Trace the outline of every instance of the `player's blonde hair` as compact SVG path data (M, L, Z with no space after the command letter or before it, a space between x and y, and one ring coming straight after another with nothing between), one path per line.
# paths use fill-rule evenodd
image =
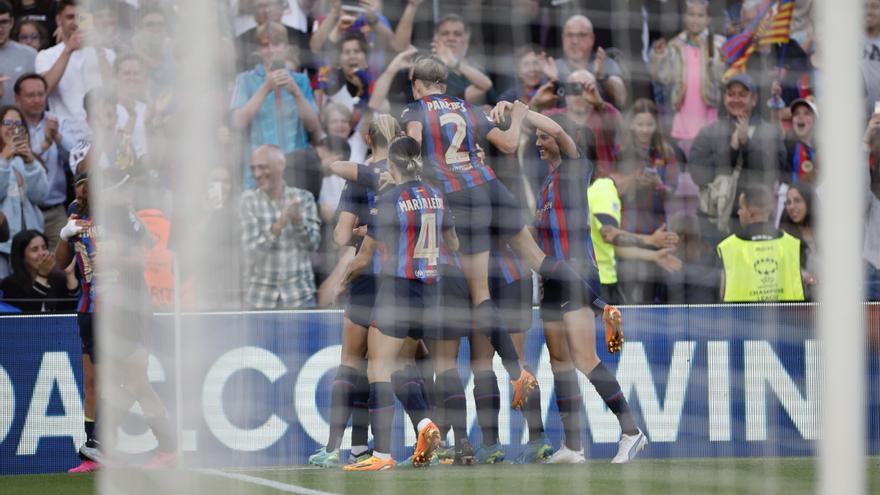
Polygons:
M393 139L401 133L401 128L399 123L395 118L388 114L376 114L373 118L368 130L368 132L373 148L386 148Z
M391 143L389 149L389 159L392 165L403 175L412 178L419 178L423 166L420 154L420 144L414 138L407 136L402 136L394 139Z

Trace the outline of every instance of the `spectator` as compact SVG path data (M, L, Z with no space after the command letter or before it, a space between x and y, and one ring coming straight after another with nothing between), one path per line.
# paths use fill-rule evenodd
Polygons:
M871 116L874 112L875 102L880 101L880 0L865 0L865 14L863 59L861 67L866 93L866 115Z
M116 56L112 50L106 48L99 50L84 47L84 39L88 34L79 29L79 8L76 0L60 0L56 20L59 26L62 41L56 45L38 53L35 60L35 72L43 75L48 84L49 106L54 115L80 122L85 122L84 95L91 89L100 86Z
M13 26L12 6L5 0L0 0L0 84L0 105L10 105L14 103L13 84L22 74L34 72L34 62L37 52L29 46L10 40Z
M351 150L345 137L330 135L323 139L320 145L315 148L321 160L321 167L324 175L318 200L321 217L324 222L332 223L346 181L338 176L331 173L329 166L336 161L346 161L350 159Z
M140 56L145 66L149 86L147 91L150 97L154 98L164 92L165 88L172 85L174 81L174 59L171 41L168 34L167 25L167 20L163 11L158 9L152 10L142 10L137 30L132 39L133 51Z
M807 273L814 274L818 273L817 262L816 240L813 228L813 213L817 207L814 200L815 194L813 187L806 183L798 183L791 186L787 191L781 220L779 225L780 229L797 238L805 245L804 252L805 260L801 263L805 266Z
M529 105L531 100L542 84L548 81L558 81L558 74L556 70L555 62L552 57L548 57L542 48L536 45L527 45L517 48L515 56L518 62L517 71L517 84L499 95L499 101L511 101L520 100Z
M72 125L70 121L56 117L46 111L47 96L45 79L37 74L31 73L21 76L14 86L16 103L28 127L31 148L46 169L49 188L45 198L38 204L44 218L44 225L49 251L53 253L61 229L67 222L66 206L68 202L68 194L72 184L72 177L67 162L68 153L84 136L84 129Z
M312 67L312 61L310 55L308 42L309 38L304 29L298 29L283 23L287 0L251 0L253 25L236 38L237 56L239 70L244 71L260 62L260 42L257 36L257 30L270 22L279 24L285 31L288 43L292 46L296 47L302 57L299 65L306 67Z
M414 101L411 82L413 66L415 62L428 55L427 53L418 51L415 47L411 47L395 56L384 71L374 83L368 106L371 110L379 112L387 112L391 114L399 114L406 106Z
M249 71L241 73L237 76L232 98L232 124L234 128L248 131L249 139L248 154L265 143L277 146L286 154L308 146L310 135L316 136L321 129L309 79L305 74L296 72L297 65L292 55L285 28L278 23L270 22L258 28L256 37L260 44L260 55L262 62ZM245 188L252 188L256 185L249 168L245 168L244 183Z
M611 104L604 101L599 94L598 83L593 74L586 70L577 70L569 75L565 89L565 115L579 128L588 127L595 138L596 173L597 177L607 177L614 167L617 157L618 142L622 121L621 113ZM554 105L558 98L557 92L553 90L555 86L552 82L542 86L533 99L530 106L535 109L544 109ZM581 142L582 136L575 136L576 141ZM548 113L556 113L563 110L554 110Z
M0 108L0 209L4 214L9 225L9 234L14 237L20 231L31 229L43 231L43 216L37 205L44 200L48 191L48 183L45 170L31 151L29 132L20 111L15 107L7 106ZM10 241L0 242L0 276L4 277L9 275L9 257L11 245Z
M725 66L721 51L725 38L716 34L710 40L708 26L710 22L708 0L687 0L684 16L685 29L668 42L662 38L656 41L650 57L650 75L655 84L662 85L664 91L668 93L670 107L664 113L673 113L671 136L685 152L689 152L691 143L701 128L717 120L721 79Z
M476 67L468 60L467 55L470 43L470 29L463 17L457 14L448 14L438 21L435 29L432 50L434 54L448 66L448 76L446 80L446 95L462 98L471 103L477 103L492 87L492 81L481 69Z
M865 205L865 221L863 251L863 258L865 262L866 293L869 301L880 301L880 113L874 113L868 123L864 136L864 142L868 150L868 184Z
M351 111L343 105L335 102L330 102L324 108L321 114L322 129L326 135L338 136L347 139L351 151L349 160L359 163L363 163L367 156L368 148L360 129L364 127L361 120L355 120Z
M55 33L57 25L55 16L58 5L58 0L12 0L13 11L15 19L22 21L31 21L39 23L47 34Z
M19 23L14 31L13 36L20 44L31 47L37 52L49 47L49 35L41 23L30 20L26 20Z
M815 105L810 99L797 99L790 106L792 116L791 123L791 133L785 142L786 156L786 167L790 170L791 174L781 179L786 182L792 184L797 184L801 182L816 184L818 173L815 145L815 123L817 112Z
M368 65L369 47L366 39L362 33L358 31L345 32L340 43L335 65L322 67L319 73L315 94L320 109L324 107L325 101L332 101L343 105L354 112L359 116L368 103L372 81Z
M729 232L729 220L734 211L733 205L746 185L759 184L773 188L784 168L785 152L778 127L761 119L758 113L754 112L758 99L754 83L747 74L737 74L727 81L724 92L723 103L726 113L724 117L700 130L693 144L688 163L688 169L694 181L700 188L702 214L723 234ZM735 191L733 195L720 184L726 179L734 177L736 170L740 170ZM701 228L704 237L709 240L718 237L704 224ZM712 194L719 189L726 194Z
M332 4L327 15L317 18L309 44L311 52L319 56L325 53L331 53L336 50L326 47L328 41L332 44L340 43L346 33L359 32L363 34L370 48L371 55L368 61L370 79L375 79L381 72L386 63L386 55L389 49L400 51L408 45L408 41L401 46L395 41L390 22L382 13L382 0L361 0L359 9L352 9L348 6L343 6L341 0L332 0Z
M613 59L609 59L605 51L602 47L595 48L595 36L592 23L588 17L578 14L568 18L564 24L562 42L564 58L556 60L560 80L568 80L574 72L582 70L588 71L593 74L598 84L599 93L603 100L613 104L618 108L623 108L627 99L626 89L620 67Z
M719 302L721 270L720 261L713 248L702 236L699 219L695 215L683 214L670 217L668 222L669 230L677 234L679 242L675 255L683 261L683 268L680 272L670 273L666 280L667 302L671 304L713 304Z
M249 267L245 300L248 309L287 309L311 307L315 305L315 282L310 256L320 243L320 222L313 197L305 191L287 186L282 177L285 164L284 154L280 148L274 145L262 145L253 152L251 166L258 188L244 192L241 201L242 236L246 259Z
M143 160L148 151L147 136L147 125L146 121L149 112L146 100L146 75L144 62L139 56L133 53L126 53L117 57L114 63L114 73L117 89L117 126L122 145L127 146L129 142L134 153L135 162Z
M738 211L741 227L740 231L728 237L718 245L717 252L723 266L721 285L721 299L725 302L762 302L803 301L805 297L801 270L804 260L803 252L804 246L800 240L774 227L771 217L775 209L775 201L769 187L759 184L746 186L738 198L739 206Z
M312 6L313 0L281 0L282 14L280 22L286 26L293 28L304 33L308 33L308 21L307 16ZM233 23L234 32L237 37L257 25L254 17L254 8L252 0L229 0L231 8L230 10L235 16Z
M53 252L48 249L46 236L37 230L24 230L15 235L12 241L10 258L11 274L0 282L4 302L20 308L24 313L39 313L61 311L72 311L76 309L76 299L80 291L79 282L74 272L74 263L67 267L64 272L55 269L55 257Z

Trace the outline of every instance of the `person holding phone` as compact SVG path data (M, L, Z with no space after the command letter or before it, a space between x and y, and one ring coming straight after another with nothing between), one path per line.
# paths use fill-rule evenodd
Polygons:
M402 46L394 40L390 22L382 13L383 0L368 0L352 1L334 0L327 14L317 18L315 27L309 45L311 52L319 56L326 55L336 50L327 46L328 42L334 45L339 44L346 33L354 31L361 32L366 38L370 49L369 68L370 78L374 79L378 77L386 64L388 51L400 51L406 48L407 43Z
M21 113L15 106L0 107L0 209L7 218L11 238L23 230L34 229L42 232L44 223L43 214L37 206L43 201L49 189L46 171L31 150L29 132ZM0 243L0 274L4 277L10 274L9 258L11 247L11 241Z

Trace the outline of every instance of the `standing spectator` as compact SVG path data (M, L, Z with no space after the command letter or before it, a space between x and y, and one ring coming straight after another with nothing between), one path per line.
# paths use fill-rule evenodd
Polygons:
M548 56L541 47L534 45L526 45L516 49L515 57L518 62L517 71L517 82L515 86L501 93L498 99L502 101L511 101L520 100L528 105L542 84L550 80L558 80L558 75L553 58Z
M174 56L172 50L172 44L168 34L167 25L167 19L163 10L155 9L153 10L142 10L137 30L132 40L133 49L141 58L144 63L147 74L147 79L149 84L148 93L151 97L155 98L174 82Z
M114 63L114 76L117 83L117 125L123 145L130 142L136 162L142 160L147 153L147 129L146 120L148 116L148 105L146 101L146 74L143 60L135 53L127 53L117 57Z
M717 120L721 79L725 67L721 50L725 38L715 34L710 40L708 27L710 22L708 0L687 0L684 18L685 29L668 42L662 38L656 41L650 57L650 73L653 81L669 94L670 109L664 109L673 114L671 135L685 152L689 152L691 143L701 128Z
M588 17L578 14L568 18L564 24L562 44L564 57L556 61L560 80L567 80L575 71L586 70L593 74L599 86L599 92L603 100L613 104L618 108L623 108L627 99L626 88L619 65L614 60L609 58L602 47L595 48L595 36L592 23Z
M91 89L101 85L102 75L108 72L101 67L109 67L115 58L115 52L106 48L100 50L84 47L84 37L88 35L79 28L79 8L76 0L60 0L56 20L60 29L62 42L37 54L35 62L35 72L42 74L48 83L49 105L50 109L55 115L79 122L85 122L84 95Z
M874 113L868 123L863 139L868 151L868 177L866 181L869 185L866 189L863 252L863 257L865 264L866 293L869 301L880 301L880 113Z
M345 183L344 179L330 172L330 164L336 161L350 161L351 150L345 137L331 134L325 137L316 148L317 153L321 161L321 167L324 175L318 200L319 210L322 220L329 223L333 220L340 200Z
M351 111L343 105L335 102L330 102L323 109L321 113L321 120L322 128L325 134L344 138L348 140L349 146L351 151L349 160L359 163L363 163L367 156L368 148L360 129L363 127L362 120L356 121Z
M813 187L806 183L796 183L787 190L785 203L779 227L785 232L799 239L805 245L804 252L805 259L802 263L810 274L818 274L817 263L817 247L813 227L813 213L817 207L814 200L815 194Z
M10 105L14 103L13 84L22 74L34 72L34 63L37 53L32 47L10 40L13 26L12 6L5 0L0 0L0 84L0 105Z
M58 5L58 0L12 0L15 19L20 20L32 21L40 24L47 34L54 34L57 26L55 16Z
M260 44L260 55L262 62L249 71L241 73L237 76L232 98L232 123L234 128L248 131L249 143L246 152L251 153L261 145L270 144L277 146L286 154L308 146L310 135L315 136L320 132L320 124L310 82L307 76L296 71L297 66L292 59L285 28L278 23L270 22L258 28L256 37ZM249 169L245 167L245 188L254 188L255 183Z
M369 101L372 79L368 66L369 46L366 39L362 33L357 31L345 32L342 40L338 45L339 51L335 59L337 63L320 68L315 92L315 97L321 109L327 100L344 105L359 116Z
M865 0L864 21L865 36L863 52L863 59L861 68L866 92L866 115L871 116L874 112L874 103L880 100L880 0Z
M61 311L73 311L76 307L76 299L81 289L72 264L63 271L55 270L55 259L54 252L48 249L46 236L37 230L24 230L15 235L12 241L10 258L11 274L0 282L4 301L19 308L25 313L37 313Z
M49 47L49 35L41 23L30 20L26 20L19 23L14 31L13 36L19 43L30 47L37 51L37 52Z
M738 232L728 237L718 245L717 252L723 266L721 286L721 297L724 302L760 302L803 301L805 297L801 269L804 262L802 241L774 227L771 217L776 208L773 195L767 186L757 184L747 186L739 196L738 214L742 229Z
M84 137L84 129L72 125L70 121L56 117L46 111L47 96L45 79L38 74L30 73L19 78L14 87L17 106L21 111L28 128L31 148L46 169L49 188L45 198L38 204L44 218L44 225L49 251L53 252L61 229L67 222L66 207L69 189L72 185L72 175L67 164L68 153Z
M734 211L733 205L746 185L761 184L773 189L784 168L785 152L778 127L761 119L755 108L758 103L757 89L748 74L741 73L734 76L726 83L723 99L726 116L700 130L693 144L688 163L688 170L706 200L701 202L702 212L717 228L722 234L729 232L729 220ZM733 176L736 169L741 170L734 194L718 199L710 199L711 186L719 176ZM711 239L718 237L708 230L708 226L702 226L704 238Z
M818 171L816 159L815 138L815 123L817 112L815 105L810 99L797 99L790 106L792 116L791 123L791 134L785 142L786 156L786 166L791 173L786 176L781 179L789 184L796 184L802 182L813 184L817 182Z
M327 15L318 17L309 44L310 51L318 56L336 51L326 46L328 41L332 44L340 43L347 32L359 32L363 34L369 45L371 55L368 62L370 78L375 79L381 72L386 63L388 50L399 51L408 46L408 41L401 46L395 41L390 22L382 13L382 0L361 0L359 10L352 10L342 6L341 0L332 0L332 4Z
M308 32L308 21L307 16L311 8L313 0L281 0L282 14L280 22L286 26L293 28L304 33ZM229 0L230 6L230 10L235 16L233 23L234 34L238 36L257 25L254 18L253 11L254 8L252 0Z
M282 22L285 12L287 0L251 0L253 25L236 38L236 44L238 65L240 70L246 70L259 62L260 41L257 37L257 29L270 22L277 23L283 27L286 33L288 43L292 46L296 47L301 55L305 55L306 59L300 58L300 66L311 67L312 63L309 56L308 36L304 29L292 27Z
M28 129L20 112L16 107L7 106L0 108L0 209L4 214L9 225L10 237L23 230L31 229L43 231L43 216L37 205L44 200L48 191L48 183L45 170L34 155L31 149ZM11 246L10 240L0 244L0 276L6 277L9 273L9 257Z
M244 192L241 201L241 212L243 243L249 270L246 294L246 306L251 309L289 309L315 306L316 289L310 254L316 250L320 240L320 223L314 199L307 191L287 186L282 177L285 164L284 154L279 147L272 145L262 145L253 152L251 166L258 188Z
M470 41L470 29L464 18L457 14L448 14L438 21L435 30L432 51L448 68L448 76L446 82L446 95L462 98L471 103L477 103L492 87L492 82L482 69L476 67L467 57Z

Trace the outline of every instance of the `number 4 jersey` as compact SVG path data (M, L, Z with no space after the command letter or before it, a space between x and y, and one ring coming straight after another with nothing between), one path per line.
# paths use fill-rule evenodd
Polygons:
M495 179L495 175L491 168L479 159L477 144L480 137L484 136L496 126L481 110L472 107L462 99L444 95L430 95L408 105L401 115L401 122L404 127L410 122L418 122L422 124L422 140L421 149L427 175L433 182L442 185L445 194L471 188Z
M368 235L383 244L387 258L382 272L386 275L413 280L419 280L425 283L434 283L438 277L438 266L447 263L445 249L442 245L442 233L454 227L451 217L446 214L444 196L438 191L422 181L411 181L399 185L381 194L378 201L378 214L368 228Z

